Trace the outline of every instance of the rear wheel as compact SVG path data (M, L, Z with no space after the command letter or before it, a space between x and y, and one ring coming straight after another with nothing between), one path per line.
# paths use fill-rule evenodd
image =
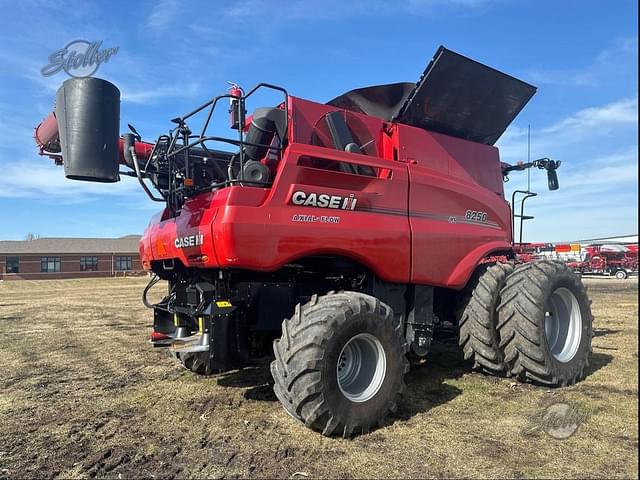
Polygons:
M338 434L348 437L355 433L365 432L381 422L388 413L395 410L397 397L404 387L403 377L409 367L405 356L409 346L403 337L401 319L395 319L391 308L369 295L353 292L341 292L313 298L304 306L298 305L292 318L282 323L282 337L274 342L275 359L271 365L275 393L289 414L309 427L328 436Z
M502 351L500 347L500 340L497 329L497 308L500 298L500 291L504 287L507 276L513 271L514 265L507 263L498 263L493 265L481 267L473 276L467 288L467 294L462 303L458 322L459 328L459 343L462 348L465 360L471 362L472 369L496 375L504 374L505 370Z
M624 270L619 270L615 272L615 277L618 279L624 279L628 278L628 273Z
M520 266L508 277L501 295L501 303L498 309L499 321L498 325L505 361L511 375L521 380L526 380L546 386L566 386L581 379L588 364L591 350L592 328L592 315L586 290L579 277L563 264L549 261L537 261Z

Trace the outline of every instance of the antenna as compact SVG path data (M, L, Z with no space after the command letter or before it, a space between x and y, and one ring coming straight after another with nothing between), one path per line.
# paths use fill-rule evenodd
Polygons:
M530 163L530 157L531 135L531 131L530 124L528 125L527 146L527 162ZM527 169L527 191L530 191L530 170L532 169Z

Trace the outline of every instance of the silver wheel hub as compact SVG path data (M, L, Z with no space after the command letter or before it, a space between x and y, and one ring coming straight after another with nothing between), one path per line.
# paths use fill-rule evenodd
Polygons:
M554 291L548 300L545 306L545 336L550 351L556 360L565 363L571 361L577 353L581 341L582 331L582 320L580 308L576 297L570 290L564 287L560 287Z
M386 355L381 343L375 336L367 333L362 333L351 338L344 346L339 356L336 370L338 385L344 396L354 402L364 402L372 398L379 390L385 378L386 370Z

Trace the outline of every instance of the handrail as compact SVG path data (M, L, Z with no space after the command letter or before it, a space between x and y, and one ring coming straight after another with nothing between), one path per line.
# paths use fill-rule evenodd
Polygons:
M524 211L524 204L527 199L534 197L538 195L537 193L526 190L515 190L512 195L511 207L512 213L512 240L515 245L515 219L517 216L520 220L519 239L519 244L522 245L523 227L523 221L531 218L525 218ZM515 214L515 196L519 193L524 195L521 201L520 208L520 214Z

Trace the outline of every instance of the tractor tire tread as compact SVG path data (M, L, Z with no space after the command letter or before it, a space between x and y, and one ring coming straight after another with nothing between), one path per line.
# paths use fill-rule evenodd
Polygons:
M396 322L394 330L401 345L402 357L402 373L406 372L409 367L406 355L409 347L404 337L400 319L394 320L392 310L377 299L363 293L345 291L313 297L307 304L297 306L291 318L283 321L282 328L283 336L273 342L275 359L271 364L271 371L274 381L274 392L289 414L309 427L327 436L339 434L344 437L349 437L354 433L367 431L376 425L365 423L349 423L339 412L331 410L323 394L322 368L327 346L332 340L341 325L349 324L351 318L361 313L372 313L380 316L386 322ZM389 412L395 407L395 397L388 401L387 411ZM401 379L401 387L398 392L403 390L405 380Z
M555 387L573 384L582 378L589 361L588 355L591 351L592 323L593 319L585 288L579 277L563 264L547 260L537 260L517 267L507 278L506 283L501 293L502 300L498 308L498 329L501 340L500 346L504 353L504 360L507 367L509 376L521 381L526 381L548 387ZM576 354L575 365L570 368L560 365L550 357L544 337L544 308L545 294L559 278L569 286L581 305L581 311L586 313L582 319L586 327L588 346L586 353Z
M500 339L498 334L496 308L499 302L499 295L508 275L513 271L514 267L512 263L497 263L490 265L483 266L475 272L465 291L465 295L462 300L458 323L459 329L459 344L462 348L465 360L470 361L472 369L494 375L502 375L505 371L504 359L500 347Z

